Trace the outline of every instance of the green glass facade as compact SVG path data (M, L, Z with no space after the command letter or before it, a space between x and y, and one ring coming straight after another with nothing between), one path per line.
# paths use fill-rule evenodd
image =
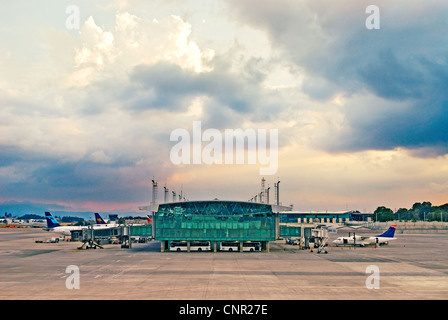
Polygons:
M192 201L160 204L158 210L154 215L155 237L158 240L197 240L220 241L230 240L233 241L271 241L275 240L275 215L273 214L271 205L251 202L225 201L216 200L214 201Z
M130 226L130 235L132 236L136 236L147 237L152 235L152 225L150 224L146 224L148 225L134 226Z
M280 225L280 237L300 237L302 234L301 230L302 230L300 226L294 226Z

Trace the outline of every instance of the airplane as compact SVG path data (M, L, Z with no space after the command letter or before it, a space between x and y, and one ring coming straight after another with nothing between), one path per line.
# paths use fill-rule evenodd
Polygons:
M391 240L395 240L394 236L396 229L396 225L391 225L387 231L380 235L374 236L357 236L357 235L346 237L339 237L332 242L337 246L342 245L351 245L355 246L358 245L363 247L367 245L376 245L374 244L383 245L387 245Z
M151 219L150 215L146 215L147 219L147 223L149 224L152 223L152 217Z
M107 228L112 227L117 227L117 225L114 221L114 223L106 223L102 217L101 217L99 213L95 213L95 217L96 225L94 225L94 227L97 226L97 228L99 227L103 227Z
M71 231L77 230L81 230L88 227L80 226L61 226L57 221L51 214L50 212L45 212L45 216L47 221L47 228L42 228L46 231L51 231L59 233L66 236L70 236L71 235Z
M80 231L80 230L89 228L91 226L61 226L53 216L52 216L50 212L45 212L45 214L47 222L47 228L44 228L45 231L51 231L59 233L63 235L69 236L71 235L71 231ZM100 223L93 225L93 229L97 230L98 229L107 229L111 228L116 227L116 225L110 224L106 224L99 214L95 213L96 221L102 223ZM99 216L99 221L98 219Z
M106 224L106 223L103 219L99 214L100 213L95 213L95 219L97 224Z

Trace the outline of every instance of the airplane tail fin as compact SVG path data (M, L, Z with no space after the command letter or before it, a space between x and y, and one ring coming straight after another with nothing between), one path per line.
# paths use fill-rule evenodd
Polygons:
M95 213L95 219L97 224L106 224L106 223L103 219L99 214L100 213Z
M377 236L378 237L384 237L393 238L396 230L396 225L391 225L387 231L382 234Z
M47 222L47 227L50 228L59 227L60 225L57 221L51 214L50 212L45 212L45 214Z
M147 217L147 223L152 223L152 219L148 214Z

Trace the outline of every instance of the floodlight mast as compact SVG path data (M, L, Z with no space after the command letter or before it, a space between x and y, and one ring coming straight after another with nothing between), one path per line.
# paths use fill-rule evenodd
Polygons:
M270 188L269 186L266 190L266 203L269 204L269 192Z
M165 203L169 201L168 200L169 189L164 186L164 201Z
M158 183L153 178L152 181L152 203L151 201L152 210L150 211L156 211L155 209L157 204L158 198Z
M276 185L277 187L277 191L276 193L277 199L276 198L277 206L279 206L279 187L280 181L278 181Z
M265 187L265 183L266 181L264 177L261 180L261 191L256 194L251 198L247 201L252 202L256 202L269 204L270 202L270 191L271 187L269 185L266 189ZM278 180L278 181L274 183L274 198L273 205L275 205L280 206L279 189L280 180Z

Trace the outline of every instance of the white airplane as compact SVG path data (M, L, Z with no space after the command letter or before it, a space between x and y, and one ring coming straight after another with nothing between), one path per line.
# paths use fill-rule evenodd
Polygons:
M396 225L391 225L387 231L380 235L374 236L360 236L356 235L347 237L339 237L332 242L337 246L344 245L360 246L373 245L377 244L378 245L387 245L391 240L395 240L394 236L396 229Z
M47 228L44 228L44 230L49 231L56 232L66 236L70 236L72 231L80 230L89 228L91 226L61 226L57 221L51 214L50 212L45 212L45 214L47 222ZM117 226L116 225L110 224L106 224L98 214L95 214L96 220L100 223L98 224L93 225L93 229L97 230L98 229L108 229L112 228Z
M114 227L117 227L117 224L115 223L106 223L102 217L101 217L99 213L95 213L95 218L96 224L94 225L94 229L102 229Z

